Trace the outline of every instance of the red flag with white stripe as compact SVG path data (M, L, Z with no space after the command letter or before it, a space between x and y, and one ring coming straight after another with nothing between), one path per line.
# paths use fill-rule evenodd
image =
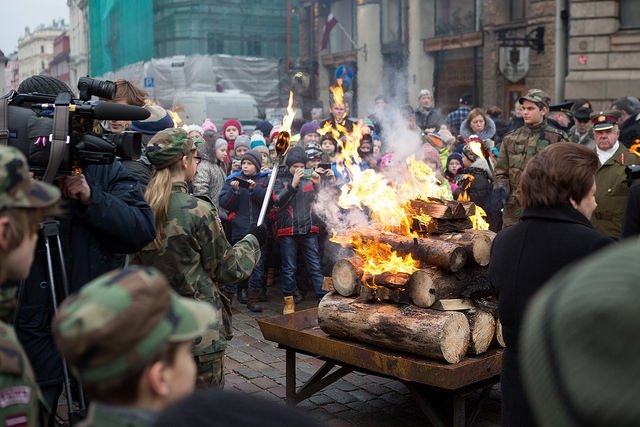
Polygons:
M321 42L321 50L327 49L329 41L329 37L331 30L336 26L338 22L333 13L329 13L327 17L327 21L325 23L324 29Z

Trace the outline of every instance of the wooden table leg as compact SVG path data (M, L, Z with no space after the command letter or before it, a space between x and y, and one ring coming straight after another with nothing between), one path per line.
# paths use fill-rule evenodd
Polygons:
M466 409L466 401L464 397L457 393L453 393L453 427L465 427L465 423L466 415L465 413Z
M290 405L295 406L297 402L296 395L296 351L286 346L286 402Z

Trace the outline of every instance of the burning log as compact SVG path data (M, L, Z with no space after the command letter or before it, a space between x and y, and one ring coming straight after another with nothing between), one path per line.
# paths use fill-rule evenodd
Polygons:
M415 305L425 308L430 308L438 299L458 298L468 292L470 288L488 288L487 268L480 268L468 269L455 273L448 272L434 268L419 270L413 273L409 279L408 286L411 299Z
M489 313L482 310L472 309L465 312L470 328L470 340L468 352L472 354L479 354L483 353L487 350L494 338L496 330L496 322L493 316Z
M467 264L472 265L485 266L489 265L491 245L496 234L490 231L485 232L478 230L469 230L464 232L435 235L430 236L431 239L442 240L463 247L467 255Z
M339 260L334 265L332 272L333 285L336 291L341 295L347 297L357 295L361 284L361 280L363 276L363 260L358 256Z
M392 249L400 255L404 256L410 254L424 265L437 267L454 272L460 271L466 262L466 253L463 248L455 244L444 241L420 237L416 238L411 237L385 233L381 233L367 230L362 233L363 240L372 240L381 242L390 245Z
M363 276L362 280L365 284L370 283L372 284L389 288L404 288L406 285L410 277L408 273L397 272L399 273L386 272L376 275L370 274L372 273L365 272Z
M410 305L400 306L385 304L376 305L363 303L355 299L345 298L333 292L324 296L318 307L318 322L321 329L327 334L344 338L352 339L374 345L442 360L451 363L458 363L464 356L468 348L470 332L468 320L463 313L430 310L418 308Z
M447 201L433 198L429 198L427 201L418 199L412 200L410 201L410 205L413 211L420 215L427 215L433 218L442 219L464 219L471 215L475 214L475 204L471 202Z
M457 232L468 229L472 229L473 225L469 218L459 219L442 219L432 218L427 222L422 221L419 217L414 217L412 221L412 230L421 233L437 234Z
M407 288L391 288L383 286L376 286L374 287L364 284L360 286L358 298L361 301L371 303L383 302L397 304L410 304L411 300Z

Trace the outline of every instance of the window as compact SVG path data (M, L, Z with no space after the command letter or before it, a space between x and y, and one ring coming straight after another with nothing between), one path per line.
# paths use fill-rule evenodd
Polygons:
M404 39L403 22L403 0L382 0L381 17L381 40L383 45L402 43Z
M620 0L620 28L625 29L640 28L640 8L638 7L637 0Z
M511 21L512 20L520 20L525 18L525 0L510 0Z
M476 4L475 0L436 0L436 8L435 19L436 27L435 31L437 36L456 35L475 31L476 23L476 14L475 12Z
M331 53L336 53L347 52L355 50L354 41L356 40L354 18L355 20L354 7L354 2L350 0L339 0L331 4L331 11L337 20L337 24L330 33L330 47Z
M40 53L44 53L44 45L41 45L40 48Z

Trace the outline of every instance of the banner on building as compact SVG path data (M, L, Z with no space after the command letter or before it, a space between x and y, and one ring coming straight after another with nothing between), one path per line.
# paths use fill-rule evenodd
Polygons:
M506 79L513 83L519 82L521 80L528 74L529 68L529 54L530 48L527 46L499 46L499 69Z

